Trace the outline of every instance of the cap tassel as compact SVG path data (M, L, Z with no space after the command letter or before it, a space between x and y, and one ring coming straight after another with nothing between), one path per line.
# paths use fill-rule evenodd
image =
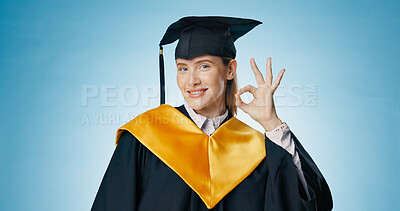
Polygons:
M160 105L165 104L165 87L164 70L164 66L163 51L163 47L160 45L159 66L160 72Z

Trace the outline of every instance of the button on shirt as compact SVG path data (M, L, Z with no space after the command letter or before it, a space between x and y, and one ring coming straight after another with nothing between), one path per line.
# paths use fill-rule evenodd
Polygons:
M306 182L301 167L299 156L295 149L295 145L293 140L291 136L290 130L287 124L284 122L271 131L264 133L269 139L279 146L280 146L290 153L292 155L292 159L294 163L297 168L297 172L299 176L305 190L308 200L310 197ZM228 115L228 109L225 109L225 113L223 115L216 117L210 119L205 116L198 114L191 108L187 102L185 102L184 106L188 113L195 123L205 134L210 135L218 128Z

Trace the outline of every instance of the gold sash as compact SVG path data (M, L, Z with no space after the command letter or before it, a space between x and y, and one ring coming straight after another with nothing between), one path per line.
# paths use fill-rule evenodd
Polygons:
M116 144L118 144L118 140L124 130L129 131L133 135L147 148L182 178L199 196L204 202L209 210L212 208L227 194L233 189L251 173L266 156L264 135L234 117L231 118L220 126L211 136L206 135L201 129L182 113L170 105L162 104L161 106L143 113L118 129L116 139Z

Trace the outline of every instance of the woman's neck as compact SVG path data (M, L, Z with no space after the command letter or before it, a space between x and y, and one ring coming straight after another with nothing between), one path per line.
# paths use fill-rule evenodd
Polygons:
M216 103L216 105L211 105L202 109L196 109L198 110L193 109L196 113L201 115L205 116L210 119L216 117L220 116L224 114L226 110L225 101L220 102L222 103Z

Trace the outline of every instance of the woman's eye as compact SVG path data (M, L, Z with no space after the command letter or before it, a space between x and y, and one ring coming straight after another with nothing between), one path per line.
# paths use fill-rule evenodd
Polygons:
M207 65L201 65L200 68L202 69L206 69L210 67Z
M178 70L182 71L186 71L189 70L185 67L183 67Z

